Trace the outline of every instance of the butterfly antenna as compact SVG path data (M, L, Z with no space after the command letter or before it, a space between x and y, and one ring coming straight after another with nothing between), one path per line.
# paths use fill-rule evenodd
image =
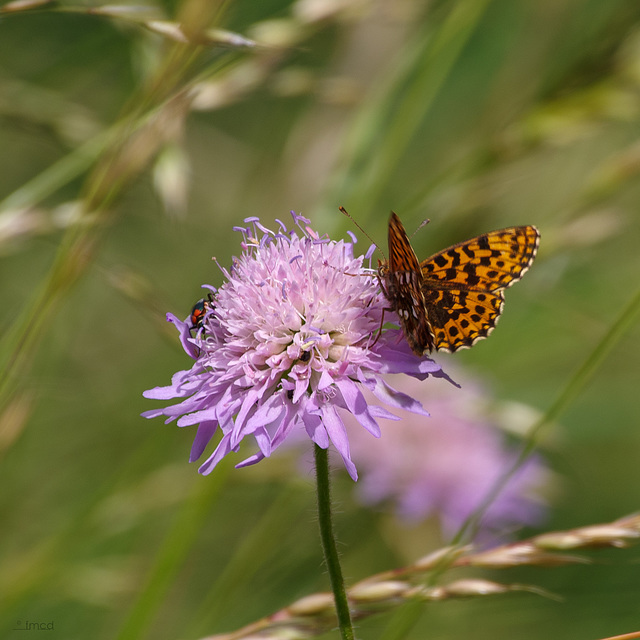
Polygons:
M413 238L413 236L430 222L430 219L424 219L411 235L410 237Z
M347 217L351 220L354 225L364 234L382 255L386 258L383 252L377 244L371 237L358 223L346 210L343 206L339 206L339 210Z

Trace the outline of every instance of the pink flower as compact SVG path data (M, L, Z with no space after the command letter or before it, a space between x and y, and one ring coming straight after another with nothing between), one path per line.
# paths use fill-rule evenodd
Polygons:
M325 449L332 443L341 456L352 479L358 479L342 417L348 415L377 439L380 435L379 418L398 419L385 408L367 401L361 390L366 389L388 406L427 416L420 402L390 386L382 377L388 373L404 373L423 381L429 377L446 377L437 364L427 357L419 358L412 353L399 330L385 330L379 335L382 313L387 304L370 269L363 268L364 256L353 258L353 242L328 240L309 228L307 219L292 213L296 229L290 230L281 222L277 234L261 225L257 217L244 220L249 226L236 229L243 234L242 252L229 271L223 270L226 280L206 304L206 312L195 328L187 317L183 322L169 313L166 318L177 326L184 349L195 361L191 369L175 373L169 386L153 388L143 394L148 398L162 400L182 399L176 404L143 413L145 417L167 416L167 422L177 419L178 427L198 425L190 460L197 460L217 433L221 437L214 451L200 467L200 473L209 474L223 457L238 450L245 436L253 436L259 450L236 466L247 466L266 458L295 431L304 431L313 442Z

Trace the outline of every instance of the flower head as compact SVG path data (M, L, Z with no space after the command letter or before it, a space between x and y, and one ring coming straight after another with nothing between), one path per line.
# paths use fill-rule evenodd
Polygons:
M379 331L386 302L370 269L362 267L366 257L353 255L354 242L329 240L308 228L309 221L292 212L296 228L289 230L281 221L278 233L265 228L256 217L244 220L248 226L235 229L243 234L242 253L224 273L226 280L213 294L195 328L188 318L182 321L169 313L166 318L178 328L185 351L195 360L191 369L174 374L171 385L150 390L143 395L153 399L183 399L177 404L143 413L145 417L167 416L167 422L177 419L178 426L199 425L189 460L196 461L219 430L222 436L215 450L200 467L200 472L207 475L226 454L238 450L245 436L253 436L259 450L236 466L251 465L270 455L294 430L303 430L321 448L334 444L353 480L357 477L342 416L350 413L359 424L376 437L380 437L379 418L398 419L385 408L367 402L361 390L367 389L389 406L428 416L421 403L389 386L381 374L401 372L422 380L430 376L446 377L437 364L428 358L418 358L411 352L399 329Z

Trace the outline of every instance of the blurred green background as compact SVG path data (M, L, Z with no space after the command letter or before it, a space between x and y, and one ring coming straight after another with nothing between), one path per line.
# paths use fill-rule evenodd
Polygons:
M312 218L313 228L339 238L354 226L337 211L342 204L384 249L389 210L397 211L410 231L430 217L431 221L412 241L420 258L480 232L516 224L537 224L543 236L539 257L524 281L507 294L506 310L496 334L470 351L435 357L445 367L453 360L486 383L498 399L526 403L544 413L638 293L640 266L640 4L634 0L313 1L167 2L105 15L66 2L18 12L0 7L0 285L3 370L0 423L0 637L26 637L14 629L26 620L56 623L48 638L188 638L233 630L327 585L316 528L312 478L292 481L277 455L252 469L234 470L228 463L204 479L187 462L193 431L138 417L158 404L142 399L142 390L168 383L173 372L190 366L164 313L186 316L206 283L222 283L213 255L225 266L240 248L231 227L256 214L270 228L292 208ZM546 531L612 520L638 509L640 490L639 382L640 329L629 322L590 380L543 438L542 449L556 475ZM499 581L534 583L563 596L563 603L528 594L429 605L408 638L599 638L640 629L640 575L638 550L592 553L595 565L481 574ZM412 535L381 512L356 505L349 478L336 476L337 526L348 581L409 562L445 543L434 523ZM222 33L194 45L198 27L221 27L262 44L249 48ZM382 615L360 623L360 638L381 638L391 619ZM153 19L182 20L186 43L157 25Z

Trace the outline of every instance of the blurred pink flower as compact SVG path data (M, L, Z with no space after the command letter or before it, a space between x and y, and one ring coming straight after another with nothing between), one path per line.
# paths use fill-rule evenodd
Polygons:
M499 478L515 461L519 448L507 444L505 435L490 417L486 393L476 384L463 381L461 390L444 381L432 380L428 386L409 379L403 379L393 383L400 390L427 403L432 417L403 414L402 420L385 425L380 440L375 441L361 429L354 429L350 420L347 425L353 459L361 473L360 480L355 488L359 500L368 505L391 501L399 516L406 520L417 521L432 516L438 517L445 535L453 535L464 521L483 500ZM483 531L503 531L515 526L536 524L544 517L545 507L540 493L549 475L540 457L532 457L518 470L486 512L483 522Z

